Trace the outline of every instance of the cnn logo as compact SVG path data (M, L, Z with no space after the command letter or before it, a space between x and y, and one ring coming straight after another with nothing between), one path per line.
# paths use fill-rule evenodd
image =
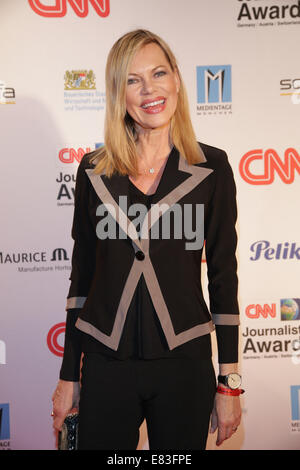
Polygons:
M60 322L62 323L55 324L49 331L47 335L47 344L50 351L55 355L59 357L62 357L64 352L64 348L62 344L60 344L59 339L60 336L65 334L66 324L65 322Z
M294 183L295 171L300 172L300 157L295 148L287 148L284 154L284 161L281 160L277 152L273 149L267 149L264 153L262 149L252 150L246 153L242 158L239 165L239 170L242 177L247 183L254 185L264 185L273 183L275 174L276 172L284 183L289 184ZM262 170L254 173L249 166L256 163L261 162L262 166Z
M247 306L246 309L246 316L251 319L257 319L261 317L265 319L269 317L274 318L276 317L276 304L272 302L271 306L268 304L262 304L264 305L258 304L252 304Z
M76 15L82 18L86 17L89 12L89 2L97 14L101 17L107 17L110 12L110 5L109 0L55 0L53 5L46 4L40 0L28 0L30 6L34 12L41 16L46 17L64 17L67 12L67 2L73 10Z
M82 148L75 149L73 148L64 148L59 151L59 156L58 154L59 160L63 163L67 163L67 164L76 162L80 163L81 160L85 154L90 152L92 150L89 148L84 149Z

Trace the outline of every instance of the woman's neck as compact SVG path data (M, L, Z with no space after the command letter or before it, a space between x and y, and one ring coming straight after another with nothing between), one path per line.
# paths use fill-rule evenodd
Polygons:
M168 156L172 147L172 145L169 134L170 127L169 124L160 128L152 129L136 128L138 137L136 146L138 155L146 166L151 166L160 160Z

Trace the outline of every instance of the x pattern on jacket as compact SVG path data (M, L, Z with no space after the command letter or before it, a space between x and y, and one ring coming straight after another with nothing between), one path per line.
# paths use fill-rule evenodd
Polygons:
M128 176L115 175L108 179L104 172L100 175L95 173L92 166L88 164L89 154L84 157L82 164L85 174L91 183L89 187L107 209L126 235L131 244L133 263L129 266L116 266L108 264L111 268L123 270L126 274L125 283L116 282L115 289L111 285L108 292L97 288L102 281L97 268L89 285L82 289L78 277L78 269L73 267L79 263L76 253L80 250L78 232L74 217L72 234L75 241L72 263L71 285L67 301L67 308L83 308L76 323L77 328L92 336L110 348L117 350L124 327L127 312L140 277L143 273L152 301L166 338L170 350L197 337L210 333L214 328L214 324L239 325L239 313L237 301L237 283L235 250L237 241L235 228L236 216L235 184L226 152L200 143L203 163L190 166L174 147L171 151L156 192L152 200L152 206L145 217L139 238L134 226L118 204L120 195L128 195ZM165 278L168 274L159 274L159 257L157 250L151 255L150 247L152 242L148 235L151 228L163 213L177 203L183 203L185 197L195 189L195 202L201 203L199 189L204 181L214 172L218 172L218 177L208 185L210 201L208 201L208 192L206 188L206 221L210 218L209 210L215 210L218 214L210 225L214 225L214 240L205 240L209 247L209 255L206 260L211 260L211 268L208 264L210 302L211 314L203 300L201 283L196 282L197 287L195 295L182 285L169 285ZM181 291L181 299L186 295L185 289L191 294L187 304L192 312L181 310L184 303L179 302L179 310L171 300L171 290L175 293ZM115 293L118 299L116 312L104 313L104 305L108 305L110 297ZM170 247L170 270L176 270L174 263L175 252ZM195 271L191 269L185 282L194 284ZM113 316L108 323L98 317ZM197 254L197 261L202 253L202 248ZM161 207L160 211L155 210L157 203ZM103 300L103 308L96 308ZM96 266L102 260L95 260ZM76 186L81 184L77 178ZM199 166L203 164L213 168ZM85 177L82 171L80 178ZM83 268L80 275L84 275Z

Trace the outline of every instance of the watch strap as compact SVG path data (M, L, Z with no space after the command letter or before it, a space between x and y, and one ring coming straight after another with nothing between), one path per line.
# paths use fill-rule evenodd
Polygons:
M238 388L240 389L231 390L233 389L225 389L219 386L218 386L216 390L217 392L218 393L230 396L238 396L244 393L245 391L245 390Z
M227 375L218 375L218 382L223 384L224 385L228 386L227 385Z

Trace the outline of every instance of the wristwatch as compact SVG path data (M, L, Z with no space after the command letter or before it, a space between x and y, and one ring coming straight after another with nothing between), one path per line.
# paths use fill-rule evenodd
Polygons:
M237 373L230 373L227 375L218 375L218 382L228 387L233 390L237 389L241 386L242 382L242 380L241 376Z

